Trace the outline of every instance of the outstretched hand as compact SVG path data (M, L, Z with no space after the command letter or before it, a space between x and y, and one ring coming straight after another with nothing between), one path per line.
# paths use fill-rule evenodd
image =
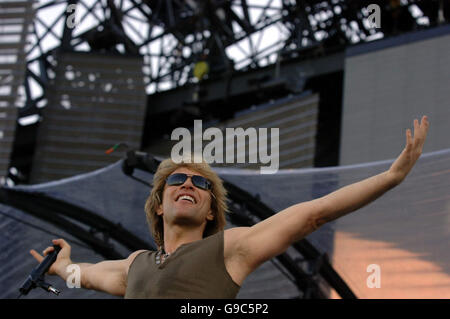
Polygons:
M414 135L413 137L410 129L406 129L406 145L402 152L399 156L394 162L389 169L389 173L393 178L397 184L402 182L414 165L422 153L423 146L428 132L429 124L427 116L423 116L420 123L416 118L414 121Z

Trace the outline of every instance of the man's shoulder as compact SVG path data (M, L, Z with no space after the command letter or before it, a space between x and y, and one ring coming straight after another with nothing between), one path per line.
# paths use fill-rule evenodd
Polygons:
M132 262L139 254L146 252L152 252L148 250L138 250L136 251L135 251L128 256L127 259L128 260Z
M149 252L151 251L145 250L138 250L132 253L124 260L126 264L126 268L128 269L131 264L135 259L136 257L142 253Z

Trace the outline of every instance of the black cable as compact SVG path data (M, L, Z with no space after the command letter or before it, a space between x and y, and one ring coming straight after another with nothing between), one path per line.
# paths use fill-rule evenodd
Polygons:
M146 181L136 177L132 175L126 175L133 179L139 182L140 183L144 184L144 185L149 187L151 188L154 186L150 183L146 182Z

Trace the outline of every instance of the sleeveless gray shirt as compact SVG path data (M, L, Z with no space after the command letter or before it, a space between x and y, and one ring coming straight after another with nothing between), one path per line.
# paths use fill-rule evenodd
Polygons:
M232 279L226 269L224 261L224 232L222 231L201 240L179 246L166 260L157 266L155 258L156 251L145 251L136 256L129 268L125 298L172 298L176 299L195 298L200 298L204 299L211 298L217 299L222 298L235 298L240 288Z

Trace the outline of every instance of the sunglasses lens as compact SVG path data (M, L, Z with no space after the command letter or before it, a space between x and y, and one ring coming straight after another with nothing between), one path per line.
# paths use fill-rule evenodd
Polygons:
M192 178L193 183L195 186L205 190L210 189L210 185L211 185L209 181L205 178L201 176L194 175Z
M169 176L167 179L167 184L171 186L177 185L181 185L182 184L186 181L188 175L179 173L178 174L174 174Z

